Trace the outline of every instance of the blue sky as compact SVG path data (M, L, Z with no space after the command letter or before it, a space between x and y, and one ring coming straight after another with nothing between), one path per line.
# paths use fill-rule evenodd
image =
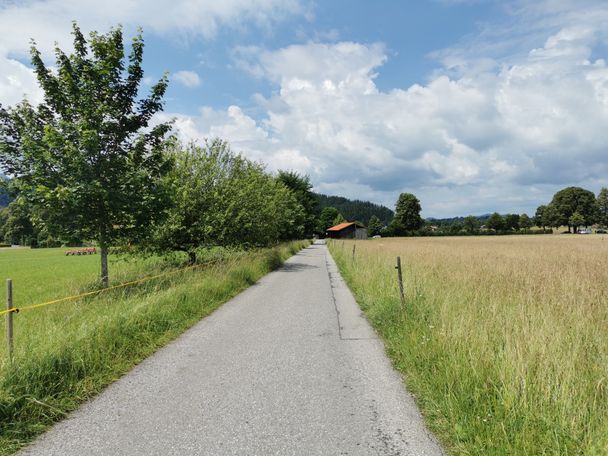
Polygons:
M499 212L531 213L565 185L579 185L596 192L608 183L608 163L608 70L606 66L608 5L603 0L459 0L397 1L225 0L221 2L205 0L107 0L103 3L90 0L0 0L0 104L11 105L26 96L36 103L41 95L28 64L28 39L35 38L52 65L52 42L69 49L71 20L77 20L84 31L102 31L121 23L128 37L141 25L146 42L145 65L148 84L168 70L171 80L165 112L159 119L174 118L177 135L188 141L217 135L229 140L236 151L267 164L268 170L293 169L309 175L317 191L378 202L392 207L401 191L413 192L422 200L423 215L438 217Z

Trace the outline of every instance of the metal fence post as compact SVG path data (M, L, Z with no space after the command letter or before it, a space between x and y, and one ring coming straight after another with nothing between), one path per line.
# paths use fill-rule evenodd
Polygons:
M403 309L405 309L405 303L404 290L402 274L401 259L399 255L397 258L397 264L395 268L397 269L398 280L400 295L401 304Z
M9 311L13 308L12 280L8 278L6 282L7 304L7 309L9 312L6 314L7 320L7 337L8 351L9 359L12 360L13 358L13 313L15 312Z

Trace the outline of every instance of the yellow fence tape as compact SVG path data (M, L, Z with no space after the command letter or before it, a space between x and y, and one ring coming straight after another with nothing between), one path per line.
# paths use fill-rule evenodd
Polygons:
M28 306L18 307L13 307L13 308L0 311L0 316L5 314L31 310L78 299L98 294L115 289L129 286L177 273L196 268L213 264L219 261L217 260L207 262L194 265L155 275L143 277L143 278L100 289L93 291L66 297Z

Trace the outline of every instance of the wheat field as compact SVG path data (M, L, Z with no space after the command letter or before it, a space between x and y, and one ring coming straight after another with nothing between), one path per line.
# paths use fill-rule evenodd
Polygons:
M417 399L430 426L453 454L503 454L507 455L570 454L608 455L608 238L598 235L542 236L403 238L331 242L330 249L361 306L384 339L389 354ZM394 262L398 256L402 257L406 299L405 309L401 309Z

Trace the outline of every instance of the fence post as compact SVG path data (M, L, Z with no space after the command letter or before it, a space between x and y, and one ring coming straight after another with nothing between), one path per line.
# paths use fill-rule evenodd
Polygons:
M395 268L397 269L398 280L400 295L401 304L403 309L405 309L405 302L404 291L402 274L401 259L399 255L397 258L397 264Z
M8 352L9 358L12 362L13 356L13 312L9 312L6 314L7 320L7 336ZM7 302L7 311L13 309L13 302L12 283L12 279L7 279L6 284Z
M356 244L353 244L352 257L352 258L353 263L355 259L356 245Z

